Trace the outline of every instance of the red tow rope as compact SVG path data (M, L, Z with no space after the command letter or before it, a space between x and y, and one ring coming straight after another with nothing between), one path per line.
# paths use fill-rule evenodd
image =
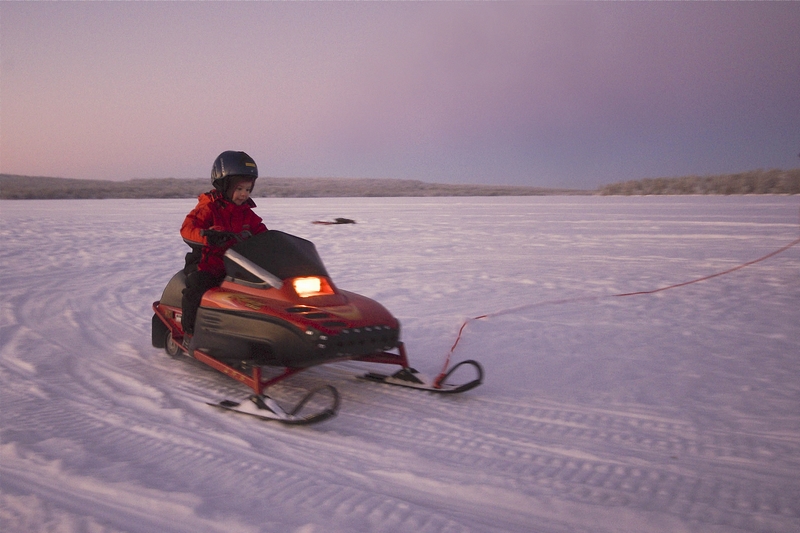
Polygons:
M666 290L684 286L703 281L727 274L754 264L765 260L785 251L800 242L799 238L785 246L762 257L739 265L724 271L713 274L689 281L659 288L653 290L616 294L611 296L619 297L636 295L651 294Z
M450 364L451 357L461 339L464 330L469 322L505 314L544 305L554 305L603 298L600 296L586 296L566 299L546 301L524 305L492 313L489 313L466 319L461 325L456 338L447 355L442 370L433 382L437 387L441 386L441 382L447 375L447 370ZM696 283L734 272L770 258L783 252L800 243L800 237L783 247L757 259L739 265L730 269L692 280L651 290L615 294L604 297L620 297L651 294Z

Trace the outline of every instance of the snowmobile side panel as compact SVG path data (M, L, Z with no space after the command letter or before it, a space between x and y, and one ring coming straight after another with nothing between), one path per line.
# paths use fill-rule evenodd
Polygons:
M241 361L246 360L265 365L303 367L314 365L314 344L302 330L278 318L265 314L205 308L201 307L198 312L193 343L196 348L201 349L213 357L223 360Z
M182 270L175 273L165 288L160 301L162 304L180 308L182 304L182 292L186 285L186 276Z
M389 326L377 325L358 328L339 328L340 331L330 330L311 320L298 316L294 322L264 313L221 310L201 307L198 313L193 342L194 346L221 360L238 361L249 360L259 364L290 367L306 367L344 359L354 359L397 347L399 331Z

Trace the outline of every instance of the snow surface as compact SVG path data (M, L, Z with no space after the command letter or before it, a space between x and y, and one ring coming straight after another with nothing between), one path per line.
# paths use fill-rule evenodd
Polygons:
M800 532L800 245L731 274L650 295L614 296L680 283L729 269L774 251L798 238L798 197L744 197L579 197L356 199L260 199L257 210L269 226L313 240L338 286L379 300L400 319L411 362L424 373L438 373L463 321L489 312L489 317L469 322L452 358L481 360L487 372L485 385L461 395L446 397L355 380L355 373L378 368L353 363L314 368L273 389L276 398L294 398L303 390L330 382L343 395L339 416L312 427L289 427L212 409L204 401L247 397L247 388L187 357L173 359L150 345L151 306L187 251L177 231L194 200L0 201L0 272L2 284L0 343L0 532L21 532L661 532ZM312 219L354 218L356 225L317 226Z

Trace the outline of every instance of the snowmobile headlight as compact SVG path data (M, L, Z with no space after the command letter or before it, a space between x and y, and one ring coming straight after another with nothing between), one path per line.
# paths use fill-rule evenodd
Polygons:
M295 278L292 282L294 289L298 296L305 297L316 296L326 294L333 294L333 291L328 282L324 278L313 276L315 277L305 277Z

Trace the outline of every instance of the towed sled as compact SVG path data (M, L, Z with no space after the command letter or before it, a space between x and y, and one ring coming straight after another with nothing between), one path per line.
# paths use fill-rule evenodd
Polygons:
M410 367L400 335L400 323L382 305L366 297L339 289L330 278L313 244L309 241L283 232L271 230L234 244L225 254L226 277L220 286L205 292L198 312L193 336L185 335L181 323L181 301L186 278L181 270L167 283L160 300L153 303L152 344L173 356L183 353L247 385L254 392L246 402L223 401L209 405L287 424L309 424L335 416L339 407L339 394L333 386L327 385L311 390L290 409L285 409L264 392L268 387L310 367L342 361L356 361L399 366L399 370L390 374L371 372L359 377L365 380L443 393L457 393L472 389L482 383L483 370L476 361L463 361L431 380ZM456 368L471 366L477 375L473 380L459 384L448 383Z

